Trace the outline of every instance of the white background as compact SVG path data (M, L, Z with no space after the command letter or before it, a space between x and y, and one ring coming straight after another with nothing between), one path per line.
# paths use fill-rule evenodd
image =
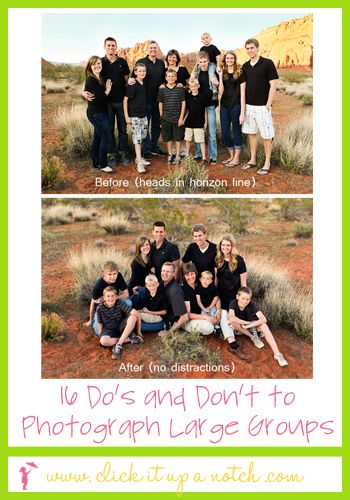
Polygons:
M97 385L105 390L114 389L118 381L75 381L41 380L40 270L40 163L41 134L40 129L41 14L45 10L29 9L9 9L9 134L9 419L9 445L14 446L62 446L91 446L91 439L49 438L31 436L24 441L21 429L22 416L37 415L43 419L66 420L72 412L82 420L94 418L97 422L109 416L115 418L141 417L148 414L165 422L172 416L180 423L200 416L214 422L238 419L244 422L256 413L263 417L294 421L300 418L311 420L335 420L336 433L327 436L316 432L310 441L312 446L337 446L341 444L341 154L341 9L297 10L297 17L310 12L314 13L314 293L314 380L261 380L257 381L215 380L200 383L214 390L234 390L242 383L253 384L262 392L271 391L275 383L283 390L296 392L296 403L290 407L273 410L266 405L253 410L245 406L238 409L217 407L209 410L183 412L181 408L168 407L155 411L145 410L142 404L130 407L114 405L101 409L89 410L85 403L75 409L59 407L59 387L63 382L73 390L83 390L89 383ZM225 446L247 445L252 446L306 446L305 437L296 434L292 439L274 434L264 437L254 438L243 432L221 442ZM120 380L123 390L135 390L143 394L152 389L173 389L176 394L183 385L190 395L197 382L193 380ZM164 437L158 439L141 437L137 445L170 446L208 446L208 434L197 440L188 435L174 441ZM119 436L104 444L111 446L131 446L131 441Z

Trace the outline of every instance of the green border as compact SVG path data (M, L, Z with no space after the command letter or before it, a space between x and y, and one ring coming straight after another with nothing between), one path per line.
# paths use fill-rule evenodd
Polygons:
M350 466L350 455L349 451L350 439L346 423L350 416L345 384L349 376L349 363L345 363L346 354L349 350L349 341L346 335L343 341L343 443L342 447L302 448L273 447L261 448L240 448L230 447L220 448L198 447L189 449L183 448L79 448L72 447L66 448L43 447L37 448L7 447L7 427L8 421L7 412L1 411L0 464L0 475L1 479L0 492L2 498L16 497L22 493L7 493L7 456L68 456L102 456L107 454L111 456L179 456L183 455L194 456L297 456L343 456L343 493L288 493L288 498L307 498L311 499L328 498L339 498L349 494L350 488L349 474ZM16 2L7 1L0 7L1 39L3 47L7 47L7 8L79 8L96 7L96 3L90 0L77 0L73 3L67 0L30 2L26 0ZM132 500L141 496L145 499L163 498L168 499L176 498L175 493L61 493L28 493L31 498L44 498L48 495L58 498L64 494L66 498L78 497L96 499L103 495L109 496L118 494L118 498ZM343 33L350 29L349 16L349 8L343 0L339 1L333 6L323 0L316 2L298 1L289 3L283 8L343 8ZM253 1L248 4L244 2L231 2L220 0L220 7L225 8L281 8L281 2L277 0ZM2 196L0 201L2 210L2 232L7 235L7 171L4 171L1 186ZM206 0L189 2L184 0L178 0L171 6L178 8L197 8L213 7L213 3ZM247 499L261 497L268 498L271 494L275 498L286 493L236 493L234 497ZM7 381L7 336L1 354L3 362L1 369L4 381ZM344 213L348 213L349 205L346 181L350 178L345 169L344 176ZM198 499L212 498L213 493L184 493L183 496ZM3 276L7 276L7 246L3 245L2 250ZM2 383L0 391L1 401L7 401L7 383ZM7 151L7 134L2 132L1 137L2 151ZM2 304L7 311L7 298L6 287L2 286ZM7 111L3 110L3 132L7 129ZM152 8L166 7L167 5L158 0L152 3ZM144 8L144 3L139 0L134 0L133 8ZM7 81L2 79L2 87L3 95L7 95ZM104 7L108 8L123 6L104 1ZM344 89L348 87L348 79L344 69L343 78ZM344 93L344 108L348 109L348 96ZM331 82L333 68L330 61L324 61L329 65ZM344 123L343 139L345 143L345 134L349 126ZM229 498L232 493L220 493L221 497ZM346 277L348 270L348 265L343 270ZM26 40L23 44L25 57ZM341 47L335 46L334 50L339 51ZM3 51L7 63L7 52ZM348 248L344 244L344 252ZM343 296L348 298L348 293ZM101 4L97 7L102 8Z

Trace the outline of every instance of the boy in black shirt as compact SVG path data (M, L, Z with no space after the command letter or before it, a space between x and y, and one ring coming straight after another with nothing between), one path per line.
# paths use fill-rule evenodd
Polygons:
M251 301L252 295L252 290L248 287L242 287L237 291L236 299L231 301L229 305L229 321L232 327L235 330L248 336L257 348L261 348L265 345L261 341L258 335L258 331L260 332L262 337L265 337L274 354L274 358L282 367L289 365L282 353L280 353L275 340L267 324L266 318L253 301Z
M207 52L209 56L209 78L210 84L209 82L210 87L213 92L212 100L218 100L218 87L214 83L210 81L210 78L215 76L216 67L219 63L219 57L221 53L217 47L211 43L212 39L211 34L206 32L201 35L201 41L203 45L200 49L200 51Z
M154 275L148 275L145 279L145 287L142 292L139 288L139 296L137 302L137 309L139 310L142 322L141 325L141 330L148 332L163 330L165 324L162 316L165 316L167 312L167 306L165 297L159 289L159 283L158 278Z
M214 316L217 310L217 307L219 303L219 299L217 289L213 283L213 274L209 271L203 271L200 276L199 281L200 282L197 286L196 291L196 298L202 314L207 315Z
M100 344L105 347L115 346L112 352L112 359L118 359L121 357L122 345L128 339L133 344L142 343L143 341L140 329L141 320L138 312L119 300L116 291L113 286L107 286L103 292L103 302L99 304L96 311L97 317L98 328L100 339ZM138 335L133 334L134 327L137 323Z
M146 172L146 166L151 164L150 162L141 156L141 143L146 138L148 130L148 123L146 109L146 90L144 84L144 80L146 76L146 66L142 63L137 63L134 69L134 72L136 77L135 84L129 85L126 90L126 94L123 101L125 118L127 123L132 125L132 139L135 149L137 172L142 173Z
M186 102L185 129L186 155L187 157L190 153L191 142L194 138L194 142L199 144L204 165L208 163L205 150L205 130L207 127L207 113L204 96L199 91L200 86L198 80L195 78L190 78L189 83L189 91L186 95Z

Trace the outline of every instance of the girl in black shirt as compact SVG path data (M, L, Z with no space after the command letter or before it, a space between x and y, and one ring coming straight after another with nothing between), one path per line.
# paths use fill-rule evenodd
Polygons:
M149 257L150 251L151 246L150 241L147 237L143 236L136 241L136 245L134 258L131 264L131 277L128 286L129 295L131 296L134 292L133 288L140 286L145 287L145 279L147 275L151 273L151 266Z
M246 81L240 65L237 62L236 54L229 50L225 55L222 66L218 71L219 77L219 91L221 95L220 116L220 120L223 140L230 155L228 159L223 162L227 166L231 167L239 165L240 161L240 154L242 146L242 134L241 125L243 122L243 116L241 112L244 108L245 91L242 87Z
M91 155L93 167L98 168L106 173L114 171L107 165L107 155L112 139L112 133L108 118L107 101L107 97L110 92L112 83L109 78L105 83L100 75L102 68L102 60L97 56L92 56L88 61L85 70L86 81L83 89L95 95L94 100L88 101L87 116L94 128L93 142L91 148Z

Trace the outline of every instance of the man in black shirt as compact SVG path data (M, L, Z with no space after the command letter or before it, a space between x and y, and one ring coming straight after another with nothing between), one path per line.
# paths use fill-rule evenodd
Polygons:
M258 174L265 175L269 173L272 148L272 141L275 135L272 121L271 110L272 104L276 91L278 80L278 74L272 60L263 57L259 55L259 41L253 38L246 41L245 46L250 60L243 65L243 69L246 79L245 88L246 102L245 117L241 132L249 134L250 150L250 158L247 164L241 168L248 169L255 166L257 162L256 158L258 146L257 130L259 130L264 142L265 158L264 166L258 170Z
M126 124L123 108L123 102L126 86L130 72L128 64L124 58L118 57L117 52L117 42L113 37L107 37L104 42L104 47L106 55L102 58L102 68L101 75L104 81L112 80L112 89L108 96L108 113L110 124L112 131L112 141L109 148L108 161L110 167L116 166L116 155L117 147L114 133L116 120L119 137L118 138L118 145L119 161L124 165L129 164L129 160L126 155L128 144L128 140ZM94 99L94 95L88 92L84 92L84 97L90 101Z
M215 268L215 259L217 250L215 244L207 240L207 228L202 224L195 224L192 229L192 235L194 242L188 246L182 259L183 263L191 262L195 265L199 276L204 271L210 271L214 276L216 275Z
M153 231L152 231L155 241L151 245L150 259L151 265L155 269L155 273L159 280L161 279L161 273L162 265L166 262L171 262L174 266L175 272L174 276L177 281L179 279L180 259L179 249L176 245L170 242L165 238L166 232L165 223L161 221L158 221L153 224Z

